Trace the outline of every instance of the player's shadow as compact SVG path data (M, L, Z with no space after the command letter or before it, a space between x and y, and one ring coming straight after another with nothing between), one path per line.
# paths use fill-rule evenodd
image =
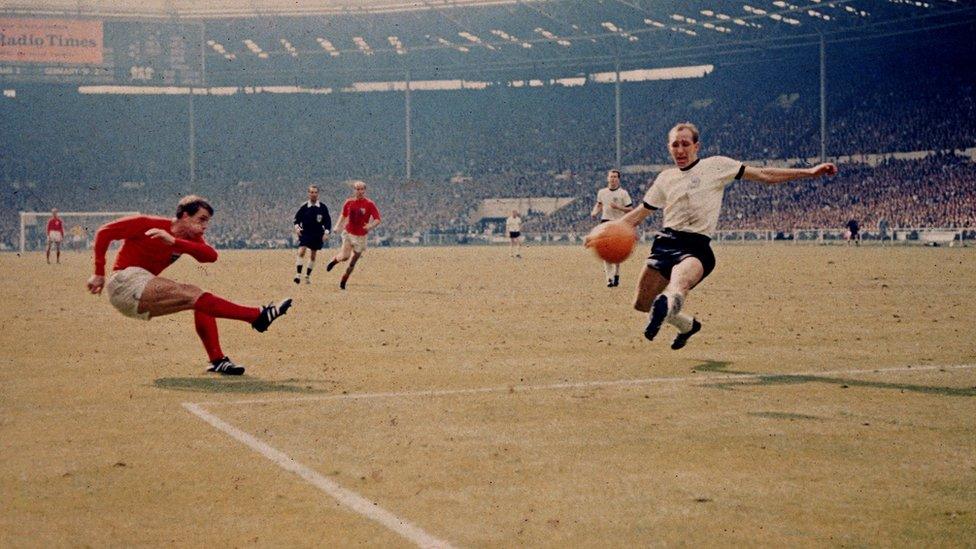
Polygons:
M706 361L694 368L695 372L713 372L726 374L750 376L740 381L734 380L725 380L705 386L722 389L733 389L737 387L787 385L811 383L819 383L836 385L842 388L858 387L904 391L944 396L963 397L971 397L976 396L976 387L962 388L896 383L804 374L766 374L751 372L728 370L730 362L712 361Z
M279 382L250 378L185 377L157 378L153 383L153 387L169 390L192 392L246 394L269 393L281 393L314 394L327 392L322 389L316 389L309 380L288 380Z

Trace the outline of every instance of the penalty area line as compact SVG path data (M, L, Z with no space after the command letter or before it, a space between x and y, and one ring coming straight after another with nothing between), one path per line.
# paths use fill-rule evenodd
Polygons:
M258 438L232 425L195 403L182 403L185 409L216 429L247 446L281 468L297 475L307 482L333 498L341 505L358 514L381 525L418 546L425 548L453 548L451 544L432 535L415 525L400 518L357 493L347 489Z

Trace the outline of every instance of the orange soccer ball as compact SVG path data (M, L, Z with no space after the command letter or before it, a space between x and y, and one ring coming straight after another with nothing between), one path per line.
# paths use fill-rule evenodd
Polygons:
M593 229L586 238L586 246L594 251L601 259L610 263L620 263L626 260L636 247L637 237L636 232L630 225L619 222L606 222L600 224Z

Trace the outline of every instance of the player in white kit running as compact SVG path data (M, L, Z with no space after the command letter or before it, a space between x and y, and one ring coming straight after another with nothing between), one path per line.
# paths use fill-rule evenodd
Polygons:
M709 244L711 234L717 228L725 187L735 181L743 178L769 184L776 184L796 180L836 175L837 167L829 162L805 169L752 167L730 158L718 156L699 159L699 132L692 123L681 123L671 129L668 136L668 147L675 166L660 173L644 197L643 205L624 216L620 221L636 227L655 210L664 209L663 229L655 236L650 255L639 280L634 305L637 310L650 313L644 334L649 341L654 338L665 320L680 331L670 347L676 350L684 347L690 337L701 329L701 322L681 311L688 293L714 269L715 259Z
M510 250L513 257L517 258L521 258L520 252L521 238L521 231L522 219L519 214L518 210L513 210L511 216L506 219L505 229L510 240Z
M607 187L600 189L597 194L597 201L591 213L591 217L600 219L600 223L617 220L633 209L632 199L627 191L620 187L620 170L612 169L607 172ZM604 269L607 281L607 287L615 287L619 285L620 264L611 263L604 261Z

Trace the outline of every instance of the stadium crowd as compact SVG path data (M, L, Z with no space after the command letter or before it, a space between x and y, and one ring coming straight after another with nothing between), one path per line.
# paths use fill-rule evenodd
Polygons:
M739 181L727 189L720 230L763 229L782 231L811 228L840 228L851 218L858 219L863 227L875 227L882 217L893 227L976 227L976 162L953 155L937 154L919 160L889 160L876 166L854 163L843 164L840 175L830 181L798 182L775 186ZM547 172L486 175L478 178L404 183L391 177L369 180L369 192L385 215L376 237L418 237L425 233L460 235L483 233L484 227L472 215L483 199L543 196L576 198L573 202L550 215L529 215L524 224L525 233L583 234L594 225L589 216L598 189L604 185L605 171L595 170L577 174ZM278 180L270 182L242 182L231 186L202 184L191 190L210 197L218 210L208 238L224 247L278 247L290 245L293 211L301 204L308 181ZM39 185L14 187L7 182L3 186L3 243L9 248L16 244L19 230L16 224L18 210L45 211L55 194L60 205L70 204L72 210L96 211L111 203L114 209L167 215L179 197L191 191L185 184L157 184L153 188L110 185L50 189ZM320 186L322 199L335 212L350 193L345 181L312 181ZM638 204L655 173L623 175L623 185Z
M231 97L195 96L195 183L189 184L188 101L182 96L91 96L52 86L24 86L14 98L0 103L0 198L0 245L11 248L19 238L17 211L133 210L167 215L179 196L193 192L210 197L219 211L209 238L224 246L284 246L291 241L291 218L310 184L319 184L324 202L336 211L349 192L346 180L363 178L385 217L376 236L483 233L484 227L471 215L486 198L570 197L576 200L551 215L529 215L524 226L525 232L583 233L593 224L587 215L614 159L614 94L612 85L591 83L578 87L493 87L483 90L417 92L413 100L413 178L404 182L402 152L405 148L403 94L389 92L318 95L239 94ZM855 156L931 150L929 158L886 161L876 166L849 162L831 182L797 183L767 189L745 182L730 186L719 229L839 227L854 216L867 228L884 216L892 226L973 227L976 170L972 161L954 152L976 147L976 95L972 76L936 62L835 76L830 101L828 154ZM744 66L696 79L623 84L622 89L622 162L626 167L623 184L637 200L662 164L669 164L664 137L675 120L692 120L702 129L702 156L719 154L748 161L788 160L801 165L820 154L817 81L809 71L785 71L780 79L762 78L768 68ZM934 88L916 86L919 77L941 83Z

